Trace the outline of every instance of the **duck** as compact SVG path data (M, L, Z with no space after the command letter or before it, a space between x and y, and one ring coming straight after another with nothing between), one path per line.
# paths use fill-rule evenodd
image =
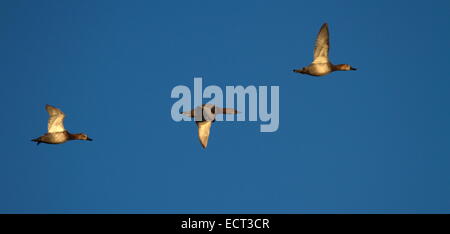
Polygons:
M328 57L329 49L329 35L328 24L324 23L321 27L316 40L315 44L313 62L309 65L300 69L294 69L293 72L314 76L324 76L329 74L335 71L346 71L357 70L357 69L347 64L341 64L335 65L330 62Z
M65 114L59 109L53 106L46 104L45 108L49 115L48 124L48 132L41 136L31 140L39 145L40 143L53 144L61 144L71 140L80 140L91 141L93 140L83 133L72 134L65 130L63 121L64 123Z
M184 115L195 119L195 122L198 128L198 136L201 146L205 149L207 146L210 133L210 128L211 130L212 123L216 121L216 114L236 114L241 113L233 108L222 108L217 106L213 104L209 104L204 104L192 110L185 112L180 112Z

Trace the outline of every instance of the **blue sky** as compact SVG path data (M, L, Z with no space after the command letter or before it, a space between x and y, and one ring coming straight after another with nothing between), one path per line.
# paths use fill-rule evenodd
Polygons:
M0 213L362 213L450 213L450 82L447 70L450 50L450 3L446 1L378 1L374 2L346 1L14 1L0 1L0 95L2 130L0 134ZM208 149L202 149L197 138L197 129L193 122L174 122L169 113L174 100L170 98L171 89L179 84L193 87L193 76L202 76L204 85L280 86L280 129L273 133L259 133L259 122L222 122L213 124ZM315 78L293 73L292 69L311 63L314 40L323 22L329 22L331 47L329 56L334 63L348 63L358 68L357 72L337 72L323 78ZM47 113L44 108L46 103L62 108L66 115L65 127L72 132L86 132L94 142L71 142L61 145L36 145L29 140L46 132Z

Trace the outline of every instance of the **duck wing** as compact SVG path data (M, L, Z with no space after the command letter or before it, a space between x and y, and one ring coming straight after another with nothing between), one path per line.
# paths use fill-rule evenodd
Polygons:
M216 107L215 109L215 113L218 114L236 114L240 113L240 112L232 108L224 108Z
M212 122L210 121L203 121L201 122L196 122L196 123L198 127L198 136L201 144L203 148L206 148L208 143L208 139L210 134L210 129L212 125Z
M205 119L204 117L206 116L203 116L208 114L206 113L210 113L210 109L209 111L201 107L198 107L194 109L189 111L183 112L182 113L182 114L191 118L195 118L196 121L201 121Z
M328 24L324 23L321 28L318 34L315 45L314 54L314 58L313 63L326 63L328 62L329 42L329 37Z
M61 132L65 131L65 129L63 123L65 116L63 112L59 109L50 105L46 105L46 107L45 107L49 115L48 124L48 133Z
M186 116L191 117L191 118L195 116L195 112L194 109L189 111L184 112L180 113Z

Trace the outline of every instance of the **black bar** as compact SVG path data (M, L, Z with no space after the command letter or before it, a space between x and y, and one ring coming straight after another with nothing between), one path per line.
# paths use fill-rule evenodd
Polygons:
M331 231L341 230L346 231L359 231L363 232L372 231L386 232L395 230L399 231L412 230L429 227L435 228L441 226L448 230L448 221L449 215L414 215L410 214L400 215L366 214L362 215L348 214L281 214L45 214L27 215L13 214L11 215L0 215L1 224L4 231L8 225L16 231L32 229L36 230L75 231L85 232L95 230L104 231L109 230L118 233L128 233L132 231L140 231L137 233L148 233L175 232L190 233L195 232L220 233L262 233L286 231L300 233L313 233L326 230Z

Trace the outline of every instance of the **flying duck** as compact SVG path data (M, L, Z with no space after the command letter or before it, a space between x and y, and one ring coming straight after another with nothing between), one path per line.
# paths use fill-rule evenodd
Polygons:
M65 130L63 123L65 116L65 114L59 109L50 105L46 105L46 109L49 115L48 124L48 133L44 134L44 135L32 140L32 141L37 142L37 146L41 143L52 144L61 144L71 140L82 140L93 141L85 133L72 134Z
M212 123L216 121L216 114L237 114L241 112L231 108L221 108L212 104L204 104L190 111L182 112L182 114L195 119L196 124L198 128L198 137L203 148L207 148L208 140L210 134L210 130Z
M342 71L357 70L357 69L347 64L334 65L330 62L328 57L329 47L329 37L328 24L324 23L321 28L318 34L315 45L314 54L314 58L313 62L309 65L300 69L294 69L293 71L297 73L306 74L313 76L323 76L335 71Z

